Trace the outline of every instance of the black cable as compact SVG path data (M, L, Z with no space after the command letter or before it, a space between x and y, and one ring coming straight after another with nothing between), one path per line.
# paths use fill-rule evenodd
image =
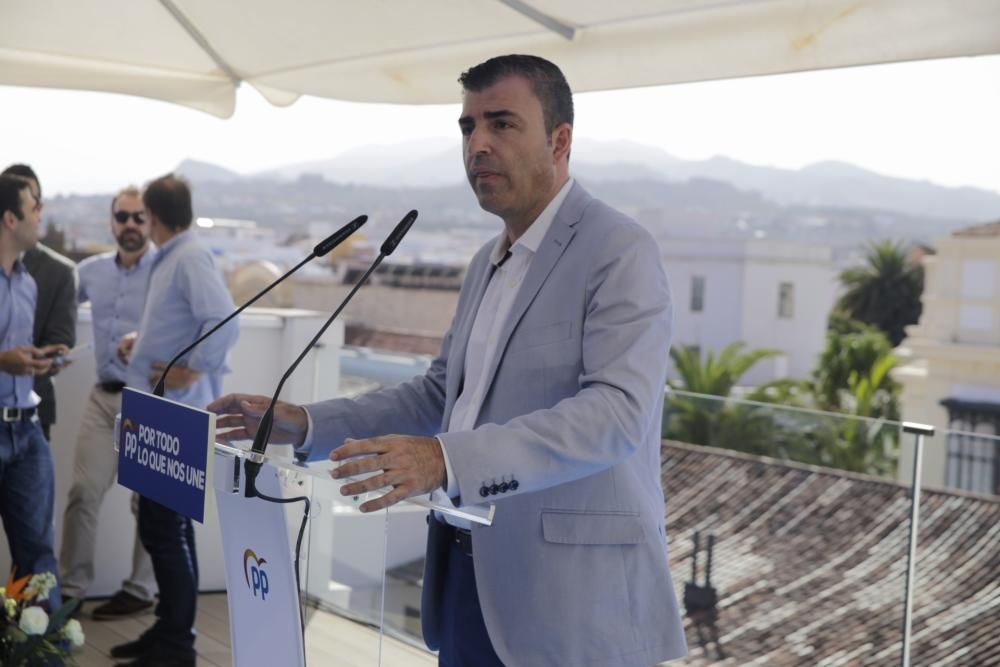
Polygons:
M300 501L304 503L305 507L304 515L299 530L296 542L294 561L294 567L297 591L299 593L300 615L300 620L302 635L304 665L306 660L305 651L305 611L303 598L301 594L301 588L299 564L302 542L307 521L310 514L311 503L309 498L305 496L290 498L278 498L269 496L257 491L255 495L265 501L280 504L288 504Z

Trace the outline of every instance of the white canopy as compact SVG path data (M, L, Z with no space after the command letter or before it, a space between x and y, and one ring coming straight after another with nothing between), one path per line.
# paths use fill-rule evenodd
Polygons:
M559 63L576 92L911 60L1000 53L1000 0L285 0L2 0L0 12L0 84L110 91L166 100L225 117L233 113L236 87L245 80L276 105L289 105L301 94L358 101L405 103L455 102L459 72L494 55L517 52L538 54Z

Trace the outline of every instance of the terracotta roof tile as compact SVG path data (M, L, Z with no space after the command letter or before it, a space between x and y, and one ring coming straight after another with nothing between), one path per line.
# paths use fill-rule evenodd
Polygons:
M951 234L956 237L996 237L1000 236L1000 221L980 224L964 228L955 231Z

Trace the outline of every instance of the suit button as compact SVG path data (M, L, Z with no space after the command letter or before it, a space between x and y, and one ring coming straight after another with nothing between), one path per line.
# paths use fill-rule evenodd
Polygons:
M506 493L509 489L509 484L506 482L502 482L499 486L499 491L502 493Z
M487 497L489 494L489 490L485 485L480 488L479 492L481 497Z
M499 487L498 485L494 483L494 484L490 486L489 491L490 495L496 495L499 491Z
M510 483L509 484L509 489L512 491L516 491L519 487L519 483L516 479L512 479Z

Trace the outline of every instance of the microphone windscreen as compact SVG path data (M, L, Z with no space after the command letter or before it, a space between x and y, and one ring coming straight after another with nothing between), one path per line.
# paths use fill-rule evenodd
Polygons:
M410 210L396 226L382 245L380 249L380 253L385 256L391 255L417 218L418 214L418 210Z
M356 218L335 232L326 239L322 241L314 247L313 253L316 257L320 257L326 254L339 245L357 231L368 219L367 215L361 215Z

